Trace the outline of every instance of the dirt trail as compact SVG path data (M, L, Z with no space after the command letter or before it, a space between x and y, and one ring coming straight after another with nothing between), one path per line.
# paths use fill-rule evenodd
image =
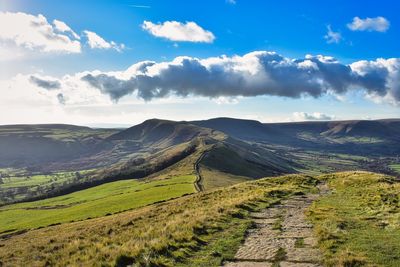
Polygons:
M209 151L206 151L201 154L201 155L196 161L194 164L194 168L196 176L196 179L194 183L195 188L197 192L201 192L204 191L203 180L200 172L200 168L199 165L201 161L208 152Z
M238 250L235 256L234 261L225 263L224 266L229 267L262 267L274 266L289 267L293 266L300 267L312 267L321 266L321 261L322 253L316 248L317 242L312 230L312 225L306 220L305 211L313 201L322 195L328 193L328 187L324 184L319 186L319 194L309 194L301 196L294 196L284 201L280 204L264 210L260 212L251 214L256 224L256 228L249 231L244 243Z

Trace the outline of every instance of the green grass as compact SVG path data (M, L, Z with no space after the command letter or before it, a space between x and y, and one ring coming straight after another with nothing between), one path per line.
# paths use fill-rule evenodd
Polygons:
M48 174L29 174L23 169L16 170L8 169L10 170L4 169L0 171L3 175L0 185L0 204L5 204L24 200L35 197L68 184L71 184L82 178L84 175L94 170L83 170L71 172L56 172Z
M389 167L399 174L400 174L400 164L393 164L389 165Z
M382 266L400 266L400 184L391 177L378 174L363 172L349 172L322 176L321 179L327 180L331 189L332 193L322 198L310 207L309 216L315 227L320 246L325 251L326 266L359 266L363 265Z
M145 180L127 180L114 182L105 184L88 189L61 196L38 201L10 205L0 208L0 232L7 232L42 227L49 225L98 217L140 207L161 201L182 196L182 195L195 192L193 184L195 177L192 175L178 176L168 179L144 181Z
M295 162L302 166L297 168L297 171L311 175L317 175L325 173L330 173L340 171L355 170L360 168L360 164L359 161L364 157L353 156L345 154L326 153L322 153L315 151L304 151L300 153L296 152L292 153L295 159Z
M237 184L229 187L191 195L110 216L53 226L28 232L5 239L0 239L0 258L4 266L12 265L23 266L27 265L40 266L46 265L59 266L124 266L128 265L145 266L220 266L223 261L232 259L238 247L244 239L246 230L252 226L249 213L272 205L299 192L307 193L313 190L318 180L308 176L294 175L281 177L271 178Z
M217 188L224 187L251 180L253 180L251 178L243 176L239 176L219 171L211 169L203 165L200 165L200 170L203 180L202 182L205 189L205 190L209 190Z
M304 238L300 237L301 238L297 238L294 245L295 245L296 248L303 248L305 246L304 242Z
M3 180L3 184L0 184L0 188L5 188L28 187L32 187L40 185L55 184L60 183L71 180L76 177L76 172L55 172L57 173L47 174L28 175L20 176L12 176L1 179ZM92 170L85 170L82 171L77 172L82 175Z

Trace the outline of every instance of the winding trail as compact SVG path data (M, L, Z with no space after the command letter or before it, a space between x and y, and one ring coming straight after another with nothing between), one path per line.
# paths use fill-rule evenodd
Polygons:
M305 211L311 204L315 200L320 196L328 193L328 187L324 183L318 186L319 194L309 194L301 196L294 196L284 201L280 204L274 206L257 213L252 213L252 218L256 224L256 228L249 231L245 241L238 250L233 261L225 263L223 266L230 267L266 267L270 266L291 267L314 267L321 266L322 255L321 251L317 248L317 240L312 231L312 226L306 219Z
M200 168L199 165L201 161L208 152L209 151L204 151L196 161L194 164L194 168L196 175L196 179L194 183L195 188L197 191L198 192L203 192L204 190L203 179L200 172Z

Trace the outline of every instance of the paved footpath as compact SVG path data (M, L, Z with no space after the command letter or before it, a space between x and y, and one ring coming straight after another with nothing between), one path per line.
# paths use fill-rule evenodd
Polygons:
M305 211L315 199L328 192L327 186L323 184L318 187L320 191L319 194L309 194L301 196L294 196L284 201L280 204L266 209L260 212L250 214L257 226L253 229L249 230L248 234L244 242L238 250L233 261L224 263L224 267L267 267L271 266L290 267L294 266L299 267L314 267L321 266L322 253L316 248L317 242L312 230L312 225L306 220Z

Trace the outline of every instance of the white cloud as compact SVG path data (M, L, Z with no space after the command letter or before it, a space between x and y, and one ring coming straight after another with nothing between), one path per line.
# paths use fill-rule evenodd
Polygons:
M348 65L342 64L332 57L308 55L304 58L295 59L284 57L274 52L258 51L240 56L224 56L201 59L189 57L178 57L169 62L162 62L144 61L136 63L124 71L104 72L98 71L82 72L57 78L42 74L20 75L15 82L0 86L1 97L0 105L12 103L7 97L15 96L13 101L17 102L25 98L29 101L31 96L36 95L45 100L67 105L81 105L108 104L126 101L160 101L164 99L177 97L181 99L193 97L209 98L220 104L235 103L242 97L263 96L276 96L296 99L306 96L317 98L326 95L336 95L341 96L351 92L359 92L359 97L365 96L372 101L396 105L400 104L400 59L378 59L374 61L358 61ZM317 119L328 118L317 114L311 113ZM298 117L306 115L299 113Z
M236 0L226 0L226 3L234 5L236 4Z
M317 112L312 113L302 112L294 112L293 115L293 120L296 121L325 121L334 120L335 118L335 116L329 115L323 113Z
M80 40L80 36L73 31L67 24L61 21L55 19L54 21L53 19L53 23L56 29L60 32L64 32L72 34L72 36L76 39Z
M0 42L4 46L10 47L15 49L17 47L32 51L70 53L81 53L81 46L79 41L73 36L71 37L61 32L57 26L54 26L47 21L46 17L40 14L36 16L20 12L16 13L6 12L0 12L0 25L10 25L7 27L2 27L0 31ZM59 21L57 25L65 26L69 28L65 23Z
M331 25L328 25L327 28L327 33L324 37L326 40L328 44L335 43L339 43L343 38L340 32L334 32L331 27Z
M209 31L205 30L194 22L189 22L183 23L175 21L167 21L163 23L154 24L150 21L143 21L142 28L147 31L151 34L157 37L165 38L172 41L176 41L197 42L211 43L214 41L215 37L213 33Z
M370 18L368 17L364 19L362 19L358 17L354 17L352 22L348 24L347 25L348 28L353 31L372 31L385 32L389 29L390 25L390 23L386 18L379 16L380 17Z
M343 95L351 91L359 91L371 96L380 97L384 100L393 99L390 103L400 103L400 88L399 81L400 59L378 59L374 61L359 61L349 65L344 65L332 57L324 56L312 56L308 55L304 58L294 59L284 57L274 52L257 51L243 55L230 57L224 56L201 59L189 57L178 57L171 61L158 63L149 61L140 62L133 65L125 71L117 72L89 73L82 75L81 79L108 96L115 101L133 93L139 97L148 101L174 95L181 97L193 96L208 97L214 99L221 97L257 96L264 95L298 98L305 96L317 98L327 94L334 95Z
M236 97L227 97L221 96L216 98L215 97L214 102L217 103L219 105L236 104L240 103L239 102L239 99Z
M14 13L12 12L0 12L0 25L12 25L9 27L0 27L0 61L26 60L27 58L34 57L40 52L39 55L53 53L73 54L82 52L81 37L69 26L65 22L55 19L50 24L44 15L34 15L21 12ZM118 44L112 41L108 42L94 32L86 31L84 33L88 40L89 48L113 49L120 51L125 48L124 44Z
M86 30L84 32L88 40L88 45L93 49L114 49L118 51L124 50L125 46L124 44L117 44L113 41L109 42L105 40L100 36L94 32Z

